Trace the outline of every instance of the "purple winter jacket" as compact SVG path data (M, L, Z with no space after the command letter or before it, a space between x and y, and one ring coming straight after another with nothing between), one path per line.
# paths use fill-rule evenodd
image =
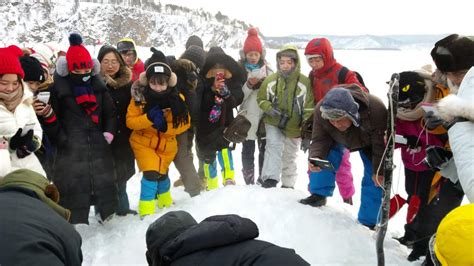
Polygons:
M427 146L444 146L442 140L436 135L428 133L422 126L422 120L409 121L403 120L396 118L396 134L404 136L417 136L421 146L418 150L410 149L407 145L401 144L396 144L396 148L401 148L401 155L404 166L408 169L414 171L425 171L430 169L423 162L426 155L425 151Z

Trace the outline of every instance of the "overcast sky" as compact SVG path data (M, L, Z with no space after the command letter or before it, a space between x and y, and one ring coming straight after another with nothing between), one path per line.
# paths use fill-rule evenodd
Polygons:
M468 0L349 0L292 0L288 1L274 0L269 1L263 0L162 0L161 3L172 3L178 5L186 6L190 8L201 8L212 13L219 11L227 16L245 21L259 27L260 31L267 36L282 36L294 34L358 35L363 34L383 35L390 34L430 34L457 33L467 35L474 35L474 26L473 13L474 1Z

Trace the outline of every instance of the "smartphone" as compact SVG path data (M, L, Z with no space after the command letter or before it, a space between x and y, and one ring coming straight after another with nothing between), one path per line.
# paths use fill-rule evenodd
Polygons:
M255 78L259 79L261 74L261 73L260 69L256 69L252 71L249 74L249 78Z
M431 103L423 103L422 102L421 107L425 112L426 113L431 112L429 111L433 112L434 115L438 116L438 112L434 105Z
M22 131L21 136L25 136L28 132L29 130L34 129L35 123L27 123L22 129Z
M329 161L320 159L318 158L309 158L309 162L313 164L313 165L321 168L322 169L333 171L334 169L334 167Z
M220 80L224 79L224 72L216 72L215 78L216 80Z
M46 91L42 92L39 92L37 96L37 99L42 102L46 104L48 104L50 96L50 92Z

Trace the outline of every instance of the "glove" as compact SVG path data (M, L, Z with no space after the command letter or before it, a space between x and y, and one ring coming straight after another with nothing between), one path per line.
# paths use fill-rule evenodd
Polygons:
M147 118L153 123L153 127L162 132L166 132L167 130L167 124L164 118L164 115L162 109L161 110L159 106L154 106L154 107L147 111Z
M22 132L22 128L19 128L15 135L11 137L9 141L11 150L15 150L23 146L25 146L30 142L33 140L33 130L31 129L23 136L21 136Z
M419 140L416 136L405 136L406 140L407 138L407 143L406 145L411 149L415 149L421 146L421 142Z
M445 121L438 116L434 115L433 111L430 111L426 113L424 117L426 126L429 130L432 130L443 124Z
M108 132L103 132L104 137L108 144L111 144L114 138L114 135L112 133Z
M34 136L33 135L33 131L32 129L28 131L28 132L24 137L28 137L25 142L26 143L16 148L15 151L17 155L18 158L24 158L28 156L40 148L41 144L39 140Z
M272 109L266 112L266 114L272 117L277 117L281 115L281 113L278 109L274 108L272 108Z
M424 161L426 165L432 169L437 170L443 169L446 165L453 155L451 151L449 151L442 147L434 146L430 146L426 148L426 157Z
M221 89L217 89L216 91L217 95L218 95L223 98L224 98L224 99L229 97L230 95L230 91L226 85L224 85Z
M312 139L303 138L301 142L300 148L305 154L306 152L310 147L311 141L311 140Z

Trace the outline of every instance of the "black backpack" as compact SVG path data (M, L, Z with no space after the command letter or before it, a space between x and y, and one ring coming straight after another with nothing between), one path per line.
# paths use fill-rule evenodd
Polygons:
M349 70L347 67L343 66L340 71L338 77L338 83L340 84L344 84L345 82L346 76ZM364 87L366 87L363 79L361 75L361 74L356 71L352 71L355 73L358 80Z

